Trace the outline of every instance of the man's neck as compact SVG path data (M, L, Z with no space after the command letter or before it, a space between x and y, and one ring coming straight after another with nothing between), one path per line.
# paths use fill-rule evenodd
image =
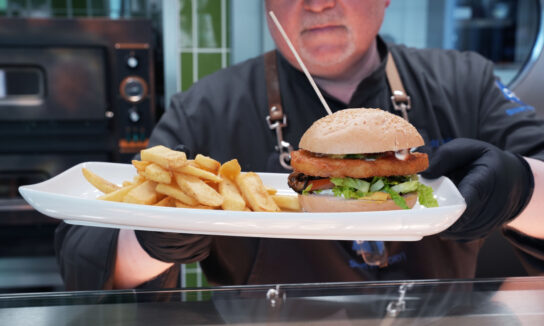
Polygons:
M314 77L317 84L329 94L346 104L348 104L360 82L374 71L380 64L380 59L376 39L372 44L367 52L355 66L349 72L342 76L335 78L324 78Z

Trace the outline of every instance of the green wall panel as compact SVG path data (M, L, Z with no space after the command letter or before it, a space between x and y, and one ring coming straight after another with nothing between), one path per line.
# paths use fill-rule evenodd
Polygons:
M198 56L198 75L199 79L216 71L222 68L222 61L221 54L217 54L215 53L211 54L203 53L199 53Z
M180 8L180 17L179 21L180 25L180 41L182 48L188 48L193 46L192 37L192 26L193 22L192 9L192 0L179 0Z
M180 58L181 62L181 90L184 91L188 89L193 83L193 54L191 53L182 53Z
M198 47L203 48L216 48L221 47L222 42L221 33L222 22L221 19L221 1L217 0L213 1L205 0L197 0L198 6Z

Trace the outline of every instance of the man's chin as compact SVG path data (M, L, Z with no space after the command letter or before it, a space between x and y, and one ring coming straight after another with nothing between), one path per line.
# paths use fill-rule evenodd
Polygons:
M302 59L307 66L307 67L312 74L321 75L324 73L334 73L334 70L338 69L337 66L345 64L348 58L352 55L352 51L344 46L340 47L336 46L337 47L322 47L310 49L303 49L301 55Z

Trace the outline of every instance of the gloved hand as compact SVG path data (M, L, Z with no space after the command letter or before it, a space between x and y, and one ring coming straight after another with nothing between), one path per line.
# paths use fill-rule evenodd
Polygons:
M439 147L434 153L430 153L430 161L429 168L420 175L426 178L436 178L443 175L447 176L455 183L466 202L467 208L461 217L448 229L441 234L444 238L459 240L470 240L484 237L496 227L508 222L519 214L525 207L531 198L534 186L534 180L532 172L527 162L520 156L500 149L488 143L477 140L457 138Z
M141 247L153 258L166 262L182 263L185 264L200 261L206 258L209 254L212 237L204 235L185 234L164 232L142 231L136 230L135 235ZM194 153L190 148L183 144L179 144L173 148L177 151L185 152L188 158L194 158Z
M200 261L204 259L209 255L212 236L203 235L185 234L164 232L142 231L136 230L135 235L141 247L153 258L166 262L182 263L185 264Z

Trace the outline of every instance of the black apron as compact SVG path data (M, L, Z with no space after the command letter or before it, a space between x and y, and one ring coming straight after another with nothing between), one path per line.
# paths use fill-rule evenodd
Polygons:
M269 155L266 167L268 172L285 173L292 172L286 157L290 157L291 145L283 140L282 128L286 126L287 118L282 106L277 67L276 51L270 51L264 55L265 72L267 91L269 114L266 119L270 129L275 131L277 141L276 150ZM274 259L263 259L265 255L270 252L286 253L293 246L288 243L295 240L278 241L264 238L259 240L259 247L257 251L255 264L250 276L250 283L262 284L263 280L259 280L259 275L268 270L275 270L282 265L281 260L270 264ZM387 77L393 95L391 99L395 110L401 111L404 119L408 120L406 110L410 110L410 97L406 94L391 53L387 57L386 73ZM362 256L364 261L371 266L387 267L389 258L388 254L391 245L382 241L354 241L355 251ZM285 244L285 248L278 247L280 243ZM355 275L348 275L348 280Z

